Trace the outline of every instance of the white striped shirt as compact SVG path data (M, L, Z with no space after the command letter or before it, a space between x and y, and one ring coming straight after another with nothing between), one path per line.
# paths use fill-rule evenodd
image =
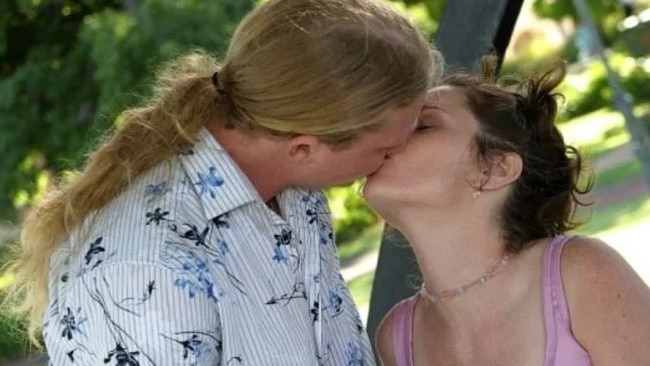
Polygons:
M374 365L370 343L342 277L333 238L330 214L323 194L318 191L288 188L277 197L282 217L269 209L248 180L209 132L201 131L197 144L178 154L178 159L160 165L138 179L91 220L87 219L51 257L50 304L45 320L44 337L51 365Z

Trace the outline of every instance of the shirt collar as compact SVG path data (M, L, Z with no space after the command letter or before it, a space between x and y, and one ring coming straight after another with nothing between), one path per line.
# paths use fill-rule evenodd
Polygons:
M186 173L185 184L190 185L201 201L207 218L212 219L222 215L236 208L256 201L262 202L261 198L246 175L241 170L212 134L207 129L202 129L198 135L197 142L193 145L179 153L181 163Z

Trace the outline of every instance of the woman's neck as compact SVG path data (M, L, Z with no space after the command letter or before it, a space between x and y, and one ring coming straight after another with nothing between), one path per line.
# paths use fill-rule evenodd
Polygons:
M491 305L499 300L498 294L499 284L505 276L500 272L507 272L508 263L494 273L495 264L498 267L504 253L504 245L499 228L488 220L475 212L471 215L467 213L428 215L420 211L419 215L413 215L406 225L401 225L400 230L410 242L419 265L423 281L429 293L440 295L444 291L452 291L461 289L463 285L474 284L459 295L441 299L432 304L430 299L423 296L421 300L428 303L426 308L435 309L445 322L452 324L460 323L464 324L480 322ZM475 283L485 276L490 277L483 283Z

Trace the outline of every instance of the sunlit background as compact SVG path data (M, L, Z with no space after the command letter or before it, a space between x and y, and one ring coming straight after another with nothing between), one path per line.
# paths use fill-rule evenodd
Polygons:
M4 0L0 5L0 173L0 244L0 265L7 261L9 244L15 240L18 223L33 200L38 198L55 176L70 177L103 131L120 120L120 111L147 96L153 70L161 62L198 46L222 55L229 37L240 18L254 5L254 1L238 0L96 0L74 1L48 0ZM569 64L569 76L561 89L566 99L558 122L566 140L584 151L596 176L595 187L590 197L594 205L578 213L587 223L576 232L601 237L618 250L649 284L650 277L650 186L643 173L643 164L634 152L634 145L622 114L615 108L613 91L608 84L606 70L593 39L568 0L526 0L507 53L502 73L513 75L529 72L542 62L563 57ZM588 1L607 51L606 55L611 67L632 99L635 117L650 131L650 0L635 0L627 10L619 0ZM334 215L343 273L365 320L382 231L382 223L366 206L357 193L361 182L350 187L331 189L328 194ZM34 353L27 344L18 322L0 313L0 365L43 365L42 359L31 359L26 355ZM408 12L433 39L446 1L439 0L393 0L395 4ZM0 290L12 282L12 273L0 272Z

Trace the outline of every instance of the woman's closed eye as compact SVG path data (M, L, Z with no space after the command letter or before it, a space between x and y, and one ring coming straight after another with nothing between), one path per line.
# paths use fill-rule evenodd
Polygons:
M433 129L440 125L441 121L440 110L434 107L427 107L425 106L419 118L418 123L416 127L416 132L421 132Z
M420 121L416 127L415 132L423 132L435 129L437 128L439 124L435 122L431 121Z

